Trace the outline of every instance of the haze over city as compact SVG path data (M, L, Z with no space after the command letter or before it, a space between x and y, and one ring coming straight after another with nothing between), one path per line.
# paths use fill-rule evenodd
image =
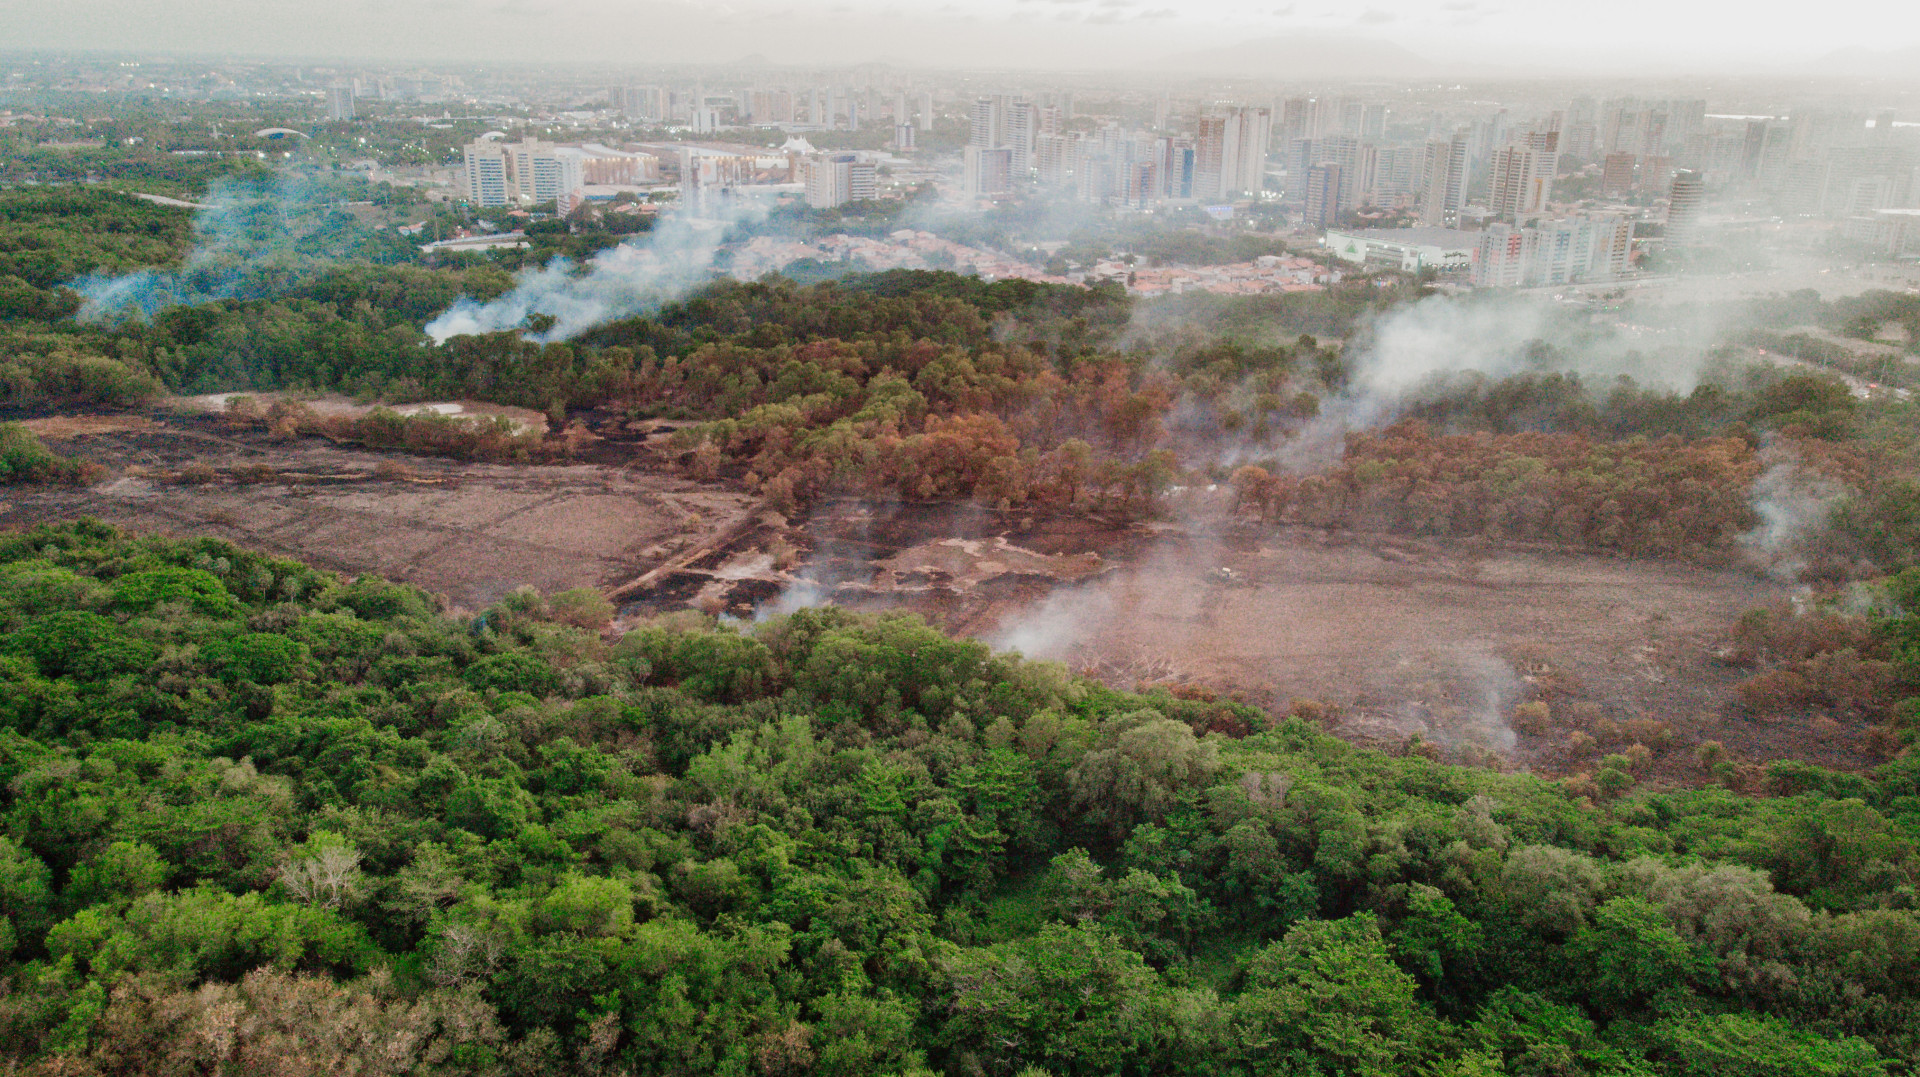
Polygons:
M1327 67L1344 59L1359 77L1392 74L1383 58L1405 49L1437 74L1699 74L1767 71L1779 74L1896 74L1920 50L1920 13L1886 0L1845 0L1820 6L1817 19L1802 5L1770 0L1734 8L1704 0L1624 0L1606 5L1603 16L1576 0L1516 4L1490 0L1382 0L1350 6L1310 2L1211 0L1175 4L1143 0L987 0L979 3L803 2L744 0L734 3L518 0L502 4L415 0L330 6L270 0L260 2L83 0L63 5L14 4L0 14L0 38L17 48L156 49L185 52L518 61L722 63L757 54L777 64L888 62L974 68L1101 68L1190 65L1185 53L1264 40L1298 64ZM1303 42L1325 45L1334 55L1317 61Z

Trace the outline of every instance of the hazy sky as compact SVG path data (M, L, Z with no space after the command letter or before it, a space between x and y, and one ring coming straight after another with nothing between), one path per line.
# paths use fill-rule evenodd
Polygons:
M1237 44L1271 35L1332 34L1382 39L1439 61L1542 69L1699 70L1788 66L1846 46L1888 49L1920 45L1920 1L1896 0L1368 0L1339 5L1320 0L827 0L60 0L0 0L0 42L9 46L467 59L712 62L760 53L779 63L841 63L875 60L985 67L1108 67L1151 62L1180 51Z

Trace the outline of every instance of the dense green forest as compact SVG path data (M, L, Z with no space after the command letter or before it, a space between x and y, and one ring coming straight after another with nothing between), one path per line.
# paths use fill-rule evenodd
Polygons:
M1920 1058L1920 764L1911 754L1863 776L1776 763L1766 798L1721 789L1583 791L1540 778L1356 749L1296 716L1276 721L1239 705L1117 692L903 619L815 609L747 627L676 615L608 641L605 603L589 593L517 594L473 617L447 617L420 591L370 578L347 580L208 540L139 539L83 522L0 538L0 954L0 1044L15 1072L54 1074L264 1073L1015 1074L1871 1075L1908 1073ZM1907 613L1876 628L1909 664L1920 625ZM1920 578L1897 579L1891 608L1920 609Z

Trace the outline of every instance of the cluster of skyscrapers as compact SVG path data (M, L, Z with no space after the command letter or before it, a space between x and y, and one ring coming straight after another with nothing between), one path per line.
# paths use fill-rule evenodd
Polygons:
M1330 229L1372 208L1412 213L1422 235L1371 236L1350 229L1329 233L1329 247L1355 260L1434 262L1469 270L1475 284L1548 285L1612 279L1628 269L1634 222L1656 199L1665 198L1665 242L1681 246L1696 236L1708 189L1770 197L1782 215L1844 217L1849 236L1897 247L1920 190L1912 146L1894 135L1890 118L1806 108L1780 118L1712 115L1703 99L1666 100L1574 98L1566 107L1517 125L1502 108L1414 145L1398 140L1370 103L1291 98L1281 106L1288 196L1297 200L1307 224ZM1624 200L1600 210L1576 213L1554 203L1555 184L1574 174L1585 177L1583 195L1592 201Z
M1032 183L1046 191L1070 191L1084 201L1138 207L1169 201L1215 202L1263 191L1272 136L1271 109L1226 103L1203 109L1190 133L1168 133L1172 118L1164 108L1156 116L1157 133L1108 122L1091 131L1068 129L1073 114L1070 96L1062 94L1034 102L1003 94L978 98L969 107L969 140L963 156L963 194L970 199L996 197Z
M1342 229L1349 249L1398 263L1466 269L1482 284L1548 284L1612 278L1627 270L1636 223L1664 219L1669 244L1696 235L1708 191L1768 198L1782 215L1836 218L1850 237L1896 248L1920 235L1920 174L1913 139L1893 130L1892 118L1817 106L1777 117L1711 114L1706 99L1579 98L1515 116L1503 107L1394 94L1289 96L1266 102L1153 99L1150 124L1135 90L1099 117L1077 117L1071 92L945 95L937 114L935 95L881 73L854 70L831 84L708 88L622 84L607 92L608 107L639 123L689 127L697 134L757 125L795 132L885 130L890 149L914 150L938 121L966 125L958 187L968 201L1034 194L1127 208L1260 199L1295 211L1308 227ZM738 182L799 184L810 206L828 208L879 196L881 161L874 153L825 153L781 148L790 166L769 168L761 151L716 146L679 153L682 182L699 186L713 169L745 169L755 176ZM559 201L611 150L534 144L525 152L482 142L469 149L464 172L476 203ZM1363 244L1352 227L1370 220L1421 233ZM332 116L351 116L354 93L343 90L328 97Z

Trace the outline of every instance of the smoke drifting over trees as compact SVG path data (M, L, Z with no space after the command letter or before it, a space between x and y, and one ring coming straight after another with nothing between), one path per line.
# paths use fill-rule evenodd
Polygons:
M417 253L397 236L373 234L361 228L341 202L342 194L290 169L257 178L234 177L216 181L193 218L191 245L178 268L116 274L88 273L66 283L84 299L78 315L82 321L107 322L126 317L149 318L168 308L234 298L262 298L285 294L333 265L344 262L389 263L412 260Z
M527 328L532 320L545 327L530 329L528 338L543 342L569 340L606 323L653 311L712 280L720 247L766 217L764 204L741 198L721 203L711 215L673 214L639 241L628 241L595 256L582 267L563 259L518 274L512 291L484 302L464 297L424 327L435 343L443 343L452 337Z

